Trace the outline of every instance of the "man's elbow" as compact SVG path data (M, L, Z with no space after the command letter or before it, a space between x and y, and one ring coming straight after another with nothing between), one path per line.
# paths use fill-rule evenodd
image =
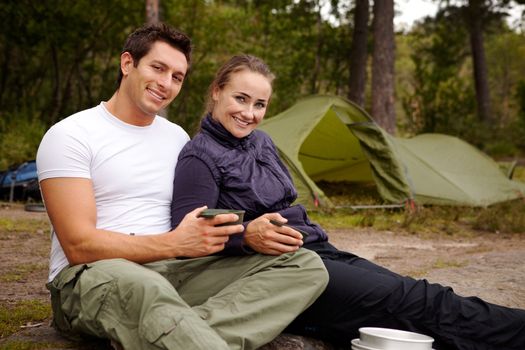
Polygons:
M85 235L80 235L64 237L62 234L62 240L60 234L58 234L59 241L66 257L70 265L76 265L85 263L89 263L95 261L95 247L89 238L89 234Z
M92 255L88 253L85 249L80 246L71 246L67 247L63 247L64 252L68 261L70 265L75 265L93 262L95 260Z

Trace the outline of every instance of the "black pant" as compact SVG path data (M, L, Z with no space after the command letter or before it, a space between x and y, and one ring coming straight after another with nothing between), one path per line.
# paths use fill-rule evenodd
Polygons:
M323 260L330 276L329 284L324 292L311 307L301 314L288 328L288 332L322 339L349 349L351 340L359 337L358 328L363 327L382 327L400 329L425 334L434 338L433 348L437 350L451 349L472 350L497 349L525 349L525 310L513 309L488 303L476 297L463 297L455 294L451 288L399 275L353 254L338 250L327 242L305 243L305 247L317 252Z

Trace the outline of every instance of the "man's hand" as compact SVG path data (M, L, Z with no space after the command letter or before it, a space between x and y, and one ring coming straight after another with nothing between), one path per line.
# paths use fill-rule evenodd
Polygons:
M296 251L303 245L302 236L298 231L286 226L278 226L270 223L270 219L285 223L287 220L277 213L272 213L268 214L265 214L252 221L246 228L243 242L259 253L273 255L279 255L285 253Z
M122 258L139 263L146 263L163 259L174 258L181 256L190 257L209 255L224 249L224 244L228 239L229 235L243 231L243 225L237 225L214 227L216 225L237 220L237 215L233 214L219 215L212 219L196 218L205 207L197 209L188 214L176 229L162 234L149 234L133 236L126 234L96 228L97 216L93 187L91 180L82 178L52 178L41 181L40 185L49 217L69 263L73 265L92 262L104 259Z
M207 207L202 207L194 210L186 215L178 227L169 233L173 235L173 243L177 250L177 256L192 257L198 257L205 256L216 253L224 249L225 244L228 240L230 235L242 232L245 228L241 225L229 225L216 227L216 225L237 221L239 217L235 214L221 214L211 218L198 217L199 213Z

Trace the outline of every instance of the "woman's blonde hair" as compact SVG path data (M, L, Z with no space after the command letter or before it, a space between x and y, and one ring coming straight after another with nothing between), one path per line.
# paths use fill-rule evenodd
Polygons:
M271 86L275 76L270 70L267 64L261 59L255 56L243 54L244 55L236 55L230 58L217 72L214 79L208 89L204 116L212 112L215 104L212 97L213 93L216 88L220 90L226 86L230 80L232 75L240 71L246 70L260 74L267 78Z

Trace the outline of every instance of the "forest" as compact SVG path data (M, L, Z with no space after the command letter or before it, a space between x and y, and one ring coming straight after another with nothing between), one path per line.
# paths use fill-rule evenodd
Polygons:
M520 19L509 21L509 10L525 4L524 0L481 0L433 1L440 6L437 14L417 22L409 28L394 28L393 19L398 13L396 0L157 0L156 19L173 25L192 36L194 46L192 66L181 93L165 114L168 118L184 127L190 135L196 130L201 117L206 89L219 65L233 54L246 53L257 55L267 61L277 77L267 119L286 109L302 97L313 94L330 94L342 96L363 107L380 125L393 134L407 136L428 132L437 132L461 137L496 158L525 157L525 24L523 12ZM41 137L50 126L63 118L108 99L115 89L121 47L130 31L151 19L151 1L125 0L43 0L39 1L22 0L0 2L0 171L10 165L34 158Z

